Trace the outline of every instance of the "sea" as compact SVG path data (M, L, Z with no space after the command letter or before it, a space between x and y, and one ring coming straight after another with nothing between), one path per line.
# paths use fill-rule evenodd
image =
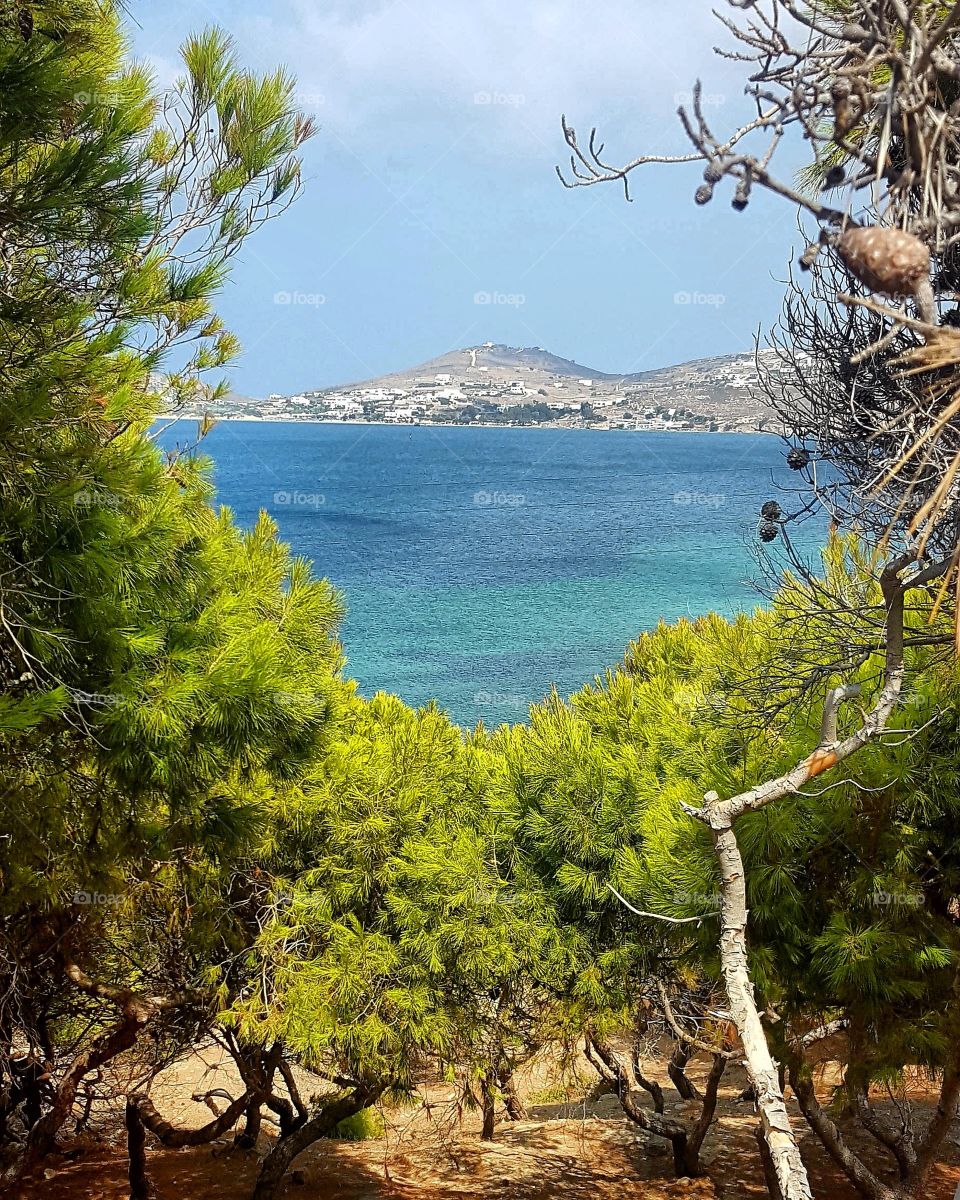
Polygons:
M348 667L364 696L387 690L416 706L434 699L461 725L525 721L529 706L555 687L565 696L621 660L626 643L657 623L714 610L727 615L761 604L757 530L760 505L794 484L779 438L767 435L534 428L451 427L224 421L205 437L200 450L213 460L218 498L248 527L263 509L274 519L284 540L342 592L348 609L342 632ZM166 448L195 441L197 422L180 420L158 434Z

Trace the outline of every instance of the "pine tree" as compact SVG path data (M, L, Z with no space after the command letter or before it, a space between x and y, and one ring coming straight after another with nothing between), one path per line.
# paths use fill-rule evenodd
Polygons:
M297 1154L385 1096L413 1095L425 1073L441 1078L452 1072L468 1094L488 1070L492 1028L504 1039L503 992L522 988L532 963L556 956L551 923L498 871L493 828L485 790L486 760L434 706L417 712L384 694L371 701L352 700L342 714L335 741L289 782L277 785L265 809L261 843L255 854L234 863L227 908L231 918L218 924L221 947L207 959L227 965L207 973L206 985L216 995L225 1041L247 1077L261 1076L246 1098L248 1129L256 1129L260 1107L277 1107L283 1059L299 1059L331 1085L313 1105L280 1099L281 1134L261 1166L255 1200L269 1200ZM162 1122L140 1101L144 1121L164 1140Z
M711 789L734 794L752 780L795 762L818 740L820 713L798 693L796 663L836 662L839 647L854 648L870 639L877 586L861 546L836 539L827 548L822 578L786 579L770 609L729 621L713 616L656 629L629 646L623 663L563 703L555 696L532 711L530 724L495 734L498 788L507 829L524 867L545 892L578 950L561 994L571 1020L578 1021L596 1068L613 1086L630 1118L673 1143L677 1171L697 1171L696 1147L713 1110L704 1107L694 1129L661 1121L663 1099L637 1059L616 1049L616 1036L638 1044L651 1030L677 1039L682 1051L710 1056L717 1071L730 1049L727 1030L706 1014L723 1009L717 950L720 898L716 859L706 830L683 810ZM920 1195L950 1121L915 1129L905 1090L912 1073L928 1072L941 1082L943 1112L952 1112L959 1080L956 1053L958 939L956 929L956 672L936 655L936 637L950 617L933 618L929 598L907 612L909 684L904 705L885 736L823 784L816 780L769 810L744 814L738 823L751 917L750 964L761 1010L775 1015L766 1029L772 1048L786 1065L810 1126L857 1187L874 1200ZM817 1103L807 1061L811 1047L837 1029L845 1032L843 1100L846 1111L892 1155L900 1182L894 1188L844 1145L832 1110ZM905 1119L902 1127L878 1115L870 1089L892 1087ZM861 663L857 675L867 705L883 674L878 655ZM674 1062L669 1071L682 1095L685 1083ZM835 611L823 613L823 595L834 597Z
M237 345L213 312L214 297L243 238L298 191L297 149L311 128L291 107L292 84L281 72L260 79L240 69L227 37L216 30L188 39L183 48L185 73L173 97L161 103L145 70L128 62L118 6L74 0L5 8L0 16L0 602L0 800L5 835L0 843L0 973L4 993L1 1126L15 1109L30 1127L27 1166L50 1146L84 1074L133 1044L145 1013L160 1018L166 1004L130 1000L130 987L151 995L190 985L191 957L171 953L128 897L174 875L184 887L168 926L192 911L189 893L259 834L264 799L324 745L348 690L338 679L340 599L283 548L266 519L246 536L212 506L207 465L195 454L164 458L152 440L151 424L162 403L219 393L204 377L228 361ZM89 1041L63 1063L58 1045L62 1023L97 999ZM160 397L155 372L175 366ZM137 945L136 970L120 951Z

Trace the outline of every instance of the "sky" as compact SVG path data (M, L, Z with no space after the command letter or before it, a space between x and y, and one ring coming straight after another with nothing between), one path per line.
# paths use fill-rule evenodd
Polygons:
M314 117L319 129L303 150L303 193L292 208L257 232L241 251L218 308L244 348L229 376L235 392L252 396L293 392L366 379L483 341L541 347L595 369L626 373L751 348L757 331L775 320L791 250L797 244L796 215L786 203L761 194L743 214L730 208L730 187L704 208L693 203L701 172L692 165L646 166L634 173L629 204L617 184L565 190L555 172L566 157L560 114L583 133L597 125L611 161L624 162L641 153L684 153L689 148L675 112L701 77L706 110L720 132L732 129L746 112L742 68L714 56L712 46L730 41L705 0L357 0L167 0L163 5L130 0L128 21L133 53L152 67L159 86L170 86L179 73L179 46L187 34L214 23L232 33L241 62L259 72L283 65L296 75L297 103Z

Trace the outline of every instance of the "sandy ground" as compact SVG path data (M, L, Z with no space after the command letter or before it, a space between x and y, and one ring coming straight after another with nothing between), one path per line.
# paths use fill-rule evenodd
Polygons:
M595 1077L586 1063L577 1068L581 1081L565 1081L569 1101L560 1103L562 1089L549 1062L526 1071L520 1089L528 1108L528 1120L500 1123L494 1142L481 1142L477 1112L457 1112L448 1093L431 1088L424 1104L381 1107L386 1134L360 1142L328 1141L316 1145L298 1159L280 1191L285 1200L446 1200L453 1197L509 1197L514 1200L669 1200L676 1197L702 1197L717 1200L760 1200L767 1196L753 1133L756 1122L751 1105L734 1103L745 1082L742 1070L729 1068L721 1091L719 1115L702 1152L708 1176L694 1180L673 1178L667 1142L646 1135L624 1117L614 1096L589 1097ZM270 1143L265 1134L256 1152L235 1149L230 1135L208 1146L172 1151L148 1143L150 1172L159 1200L248 1200L260 1157ZM125 1153L120 1134L105 1132L84 1138L50 1161L42 1176L23 1195L32 1200L126 1200ZM222 1087L236 1095L236 1076L216 1051L193 1056L159 1078L152 1092L159 1108L180 1124L200 1125L211 1118L208 1108L189 1099L190 1094ZM853 1200L855 1192L830 1162L797 1113L796 1121L817 1198ZM960 1182L960 1146L949 1140L924 1200L952 1200ZM679 1116L693 1112L678 1100L661 1071L669 1113ZM849 1130L850 1143L876 1158L872 1141ZM931 1103L919 1085L915 1095L921 1106ZM822 1082L827 1093L832 1076L829 1064ZM703 1073L699 1063L689 1072L696 1081ZM316 1089L304 1080L304 1095Z

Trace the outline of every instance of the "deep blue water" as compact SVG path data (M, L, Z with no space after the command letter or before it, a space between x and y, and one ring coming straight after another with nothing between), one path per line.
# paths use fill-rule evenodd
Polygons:
M218 496L246 526L265 508L278 523L283 538L346 594L348 613L343 632L349 672L368 696L384 688L417 705L435 697L463 724L525 720L527 706L555 684L565 695L621 657L626 642L658 621L715 609L726 614L755 605L758 570L751 551L760 503L777 494L770 477L787 478L780 441L769 436L536 429L443 428L292 423L221 422L202 444L214 461ZM194 434L193 421L162 434L165 446Z

